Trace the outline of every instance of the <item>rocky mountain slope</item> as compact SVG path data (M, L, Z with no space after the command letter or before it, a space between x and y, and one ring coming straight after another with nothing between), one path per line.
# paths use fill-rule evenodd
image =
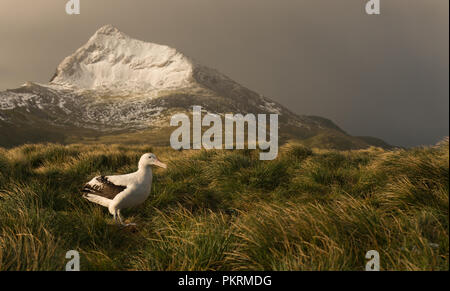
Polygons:
M199 64L175 49L166 46L140 41L132 38L110 25L101 28L77 51L62 61L48 84L41 84L28 82L19 88L0 92L0 146L11 146L31 142L59 142L63 143L78 142L150 143L169 144L169 118L176 112L191 112L193 105L201 105L205 111L222 115L226 113L242 114L275 113L279 114L280 136L282 140L299 139L312 146L348 149L369 147L373 139L353 137L347 134L329 120L320 117L298 116L276 102L244 87L217 71Z

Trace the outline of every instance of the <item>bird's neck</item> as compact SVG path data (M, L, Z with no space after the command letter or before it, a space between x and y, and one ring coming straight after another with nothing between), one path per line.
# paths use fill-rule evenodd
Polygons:
M143 181L147 180L152 178L152 171L151 167L147 166L148 167L139 167L138 171L136 172L137 174L138 180Z

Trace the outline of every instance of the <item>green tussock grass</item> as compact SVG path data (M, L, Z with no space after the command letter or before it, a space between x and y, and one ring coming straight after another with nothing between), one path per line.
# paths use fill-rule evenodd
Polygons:
M356 151L338 151L311 149L291 142L283 146L277 159L273 161L259 161L259 152L247 150L221 151L175 151L166 147L115 145L26 145L6 150L0 148L0 270L65 270L67 250L80 251L82 270L365 270L365 253L371 249L380 252L381 270L449 270L449 156L448 139L434 147L389 151L376 148ZM136 171L138 158L145 152L153 152L169 166L167 170L155 169L152 193L142 206L122 212L127 221L138 223L137 229L117 227L106 209L88 202L81 197L80 189L84 183L99 174L119 174Z

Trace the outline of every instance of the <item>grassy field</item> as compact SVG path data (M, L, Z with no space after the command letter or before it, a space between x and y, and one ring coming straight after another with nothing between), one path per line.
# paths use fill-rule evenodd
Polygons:
M77 250L81 253L81 270L365 270L365 253L371 249L380 252L381 270L449 270L449 146L447 140L435 147L390 151L373 148L366 150L344 152L310 149L291 143L283 146L277 159L273 161L258 161L258 151L177 151L161 147L107 145L27 145L7 150L0 148L0 270L65 270L67 250ZM121 228L115 225L108 211L83 199L79 191L83 184L96 175L126 173L136 170L138 158L145 152L153 152L170 167L166 170L156 168L152 193L144 205L123 212L126 221L138 223L137 228Z

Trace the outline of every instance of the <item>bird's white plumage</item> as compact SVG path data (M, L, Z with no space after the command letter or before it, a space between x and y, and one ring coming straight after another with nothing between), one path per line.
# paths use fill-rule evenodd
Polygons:
M105 207L108 207L109 209L110 202L113 200L96 195L92 194L86 194L84 197L88 200L95 203Z
M94 178L86 184L83 190L85 193L84 197L90 201L108 208L109 212L116 218L117 218L122 222L120 215L120 210L126 208L133 207L141 204L147 199L150 194L152 182L152 173L151 164L165 168L167 166L158 160L154 154L144 154L139 161L138 171L124 175L100 176Z

